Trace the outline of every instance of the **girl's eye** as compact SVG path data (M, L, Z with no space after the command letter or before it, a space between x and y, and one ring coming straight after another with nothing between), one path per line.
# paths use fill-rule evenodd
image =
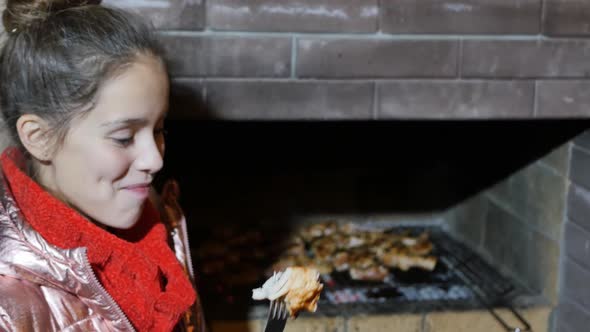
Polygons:
M126 138L112 138L116 143L124 147L126 147L130 145L133 141L133 137L130 137Z
M166 136L167 134L167 130L163 128L158 128L160 129L155 129L154 131L154 135L158 135L159 137L159 135Z

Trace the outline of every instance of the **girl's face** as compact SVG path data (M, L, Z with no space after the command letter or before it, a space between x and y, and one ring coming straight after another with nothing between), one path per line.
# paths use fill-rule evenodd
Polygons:
M152 57L142 56L134 64L130 66L120 75L109 81L100 89L95 108L84 116L73 120L65 140L51 160L50 165L41 169L39 181L55 195L93 221L104 226L125 229L132 227L140 217L153 177L163 166L164 141L163 132L164 119L168 106L168 79L164 68L160 61Z

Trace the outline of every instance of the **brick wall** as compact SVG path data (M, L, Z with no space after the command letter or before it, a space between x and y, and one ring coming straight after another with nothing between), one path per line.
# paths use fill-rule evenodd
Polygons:
M433 119L585 117L589 115L590 88L590 28L586 20L590 15L590 2L581 0L467 0L459 3L439 0L397 1L359 0L192 0L188 1L170 0L143 2L124 0L109 0L102 2L134 10L151 19L159 30L169 53L171 71L179 94L191 96L193 102L173 108L175 116L185 118L211 117L225 119Z
M544 295L557 307L552 320L553 332L585 331L590 321L590 289L587 284L590 276L590 225L588 217L590 210L590 133L586 131L571 141L554 150L543 158L528 165L496 185L450 210L447 214L448 227L456 234L505 270Z
M207 0L164 0L158 1L104 0L104 5L114 5L138 12L150 19L159 30L169 52L170 68L175 84L173 115L180 118L200 118L204 116L225 119L434 119L587 117L590 100L590 28L586 20L590 13L590 2L579 0L469 0L458 3L436 0L411 1L345 0Z
M563 332L582 331L587 329L590 323L590 289L588 282L590 275L590 219L588 219L590 212L590 132L586 132L575 139L573 143L569 178L571 182L567 205L567 214L565 226L562 266L562 274L560 282L560 288L561 296L558 310L557 327L556 331Z
M497 184L457 206L449 211L448 225L451 230L485 255L488 259L504 269L533 290L541 293L555 305L558 298L558 285L560 246L566 206L570 143L566 143L542 158L531 163Z

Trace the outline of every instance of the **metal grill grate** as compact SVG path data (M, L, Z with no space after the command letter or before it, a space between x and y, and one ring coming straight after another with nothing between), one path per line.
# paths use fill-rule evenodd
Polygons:
M402 311L427 311L447 309L463 309L486 308L488 304L480 302L480 295L491 300L491 305L505 305L514 296L525 293L525 291L498 272L470 249L451 238L438 227L426 226L422 227L397 227L391 230L398 233L406 231L412 234L419 234L425 231L429 232L434 246L433 254L439 258L435 271L425 271L414 269L405 272L391 268L390 278L382 283L355 281L350 279L347 273L334 273L324 278L325 288L321 298L318 313L340 312L352 310L362 304L364 312L375 312L382 313Z
M395 269L390 269L390 273L385 282L368 282L352 280L346 272L334 272L327 276L322 276L324 287L315 316L350 316L360 314L389 314L401 312L420 312L444 310L462 310L490 308L496 306L508 306L514 296L526 294L525 290L501 274L470 249L452 238L437 226L398 226L382 231L387 232L408 232L416 235L427 231L434 246L432 254L438 258L437 267L432 271L413 269L405 272ZM238 312L243 309L249 311L251 318L263 317L268 307L267 303L249 301L241 303L242 309L235 307L240 305L239 301L232 303L215 302L211 304L210 312ZM234 299L251 297L251 288L259 287L259 285L254 285L250 288L235 291ZM524 322L520 331L526 331L527 322ZM508 331L518 331L516 328Z

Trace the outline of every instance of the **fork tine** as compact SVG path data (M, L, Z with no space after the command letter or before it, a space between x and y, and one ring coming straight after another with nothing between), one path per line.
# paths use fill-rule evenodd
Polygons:
M280 313L280 308L281 302L279 301L272 301L275 302L275 307L274 305L272 317L273 319L277 319L278 315L279 311Z
M284 320L288 318L288 312L287 307L285 302L283 302L282 311L282 317L280 317Z
M275 301L270 301L269 314L269 318L273 319L273 310L275 307Z
M281 301L279 308L279 311L277 319L281 320L282 318L283 320L284 313L284 309L285 305L284 301Z
M280 303L278 315L277 314L277 319L282 319L283 313L283 309L284 303L282 300Z
M283 319L285 308L285 302L283 301L281 301L281 305L279 315L278 314L278 319Z
M274 317L277 320L279 320L282 313L282 301L278 301L277 307L276 310Z

